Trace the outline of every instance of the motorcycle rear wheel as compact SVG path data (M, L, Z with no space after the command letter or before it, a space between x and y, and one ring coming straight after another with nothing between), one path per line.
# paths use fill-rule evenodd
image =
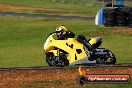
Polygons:
M108 55L107 53L107 58L105 59L105 63L108 64L115 64L116 62L116 58L114 54L109 50L107 51Z
M116 59L114 54L109 50L108 50L104 52L107 52L107 55L101 57L96 59L96 63L99 64L115 64L116 63Z

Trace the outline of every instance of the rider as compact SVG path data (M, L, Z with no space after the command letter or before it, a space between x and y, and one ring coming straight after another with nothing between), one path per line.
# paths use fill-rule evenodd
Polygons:
M67 30L65 26L64 25L60 25L62 26L58 26L56 29L56 33L57 33L58 40L64 40L68 38L74 38L75 36L76 35L72 32ZM80 34L77 38L77 41L81 43L87 48L90 50L91 50L90 47L90 45L86 39L85 36L81 35Z
M75 36L76 35L72 32L67 30L65 26L64 25L60 25L62 26L58 26L56 29L56 33L57 33L58 40L64 40L68 38L74 38Z

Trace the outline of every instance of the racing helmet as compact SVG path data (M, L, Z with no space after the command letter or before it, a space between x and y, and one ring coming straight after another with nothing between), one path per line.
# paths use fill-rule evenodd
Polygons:
M61 35L66 33L67 30L65 26L64 25L60 25L62 26L58 26L56 29L56 32Z

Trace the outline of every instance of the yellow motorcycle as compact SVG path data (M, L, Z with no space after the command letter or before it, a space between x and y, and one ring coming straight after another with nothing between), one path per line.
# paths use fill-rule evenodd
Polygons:
M87 45L86 43L86 45L81 42L83 37L79 37L76 39L73 37L71 37L65 40L57 40L56 33L54 32L52 33L50 33L46 40L46 42L44 44L44 51L46 55L46 62L47 62L49 66L66 66L70 65L87 64L91 63L98 64L114 64L116 63L116 59L114 54L110 51L104 48L97 48L101 45L102 41L102 38L100 37L92 38L87 41L87 40L82 41L88 43Z

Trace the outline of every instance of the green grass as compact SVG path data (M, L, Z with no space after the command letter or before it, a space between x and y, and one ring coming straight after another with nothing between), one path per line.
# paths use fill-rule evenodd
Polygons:
M67 80L54 80L50 81L48 80L44 80L38 81L36 80L30 83L23 84L19 87L22 88L39 88L44 87L48 88L53 87L58 88L62 88L62 86L70 88L131 88L132 87L132 83L126 84L90 84L80 85L71 83Z
M47 14L62 15L78 16L89 17L95 17L96 14L98 10L104 7L103 2L99 2L98 0L0 0L0 4L15 5L25 6L36 7L40 7L47 8L49 9L41 10L30 10L32 9L15 10L11 9L13 10L0 10L1 11L22 13L36 13ZM128 6L132 6L132 2L128 2ZM53 10L50 9L55 9Z
M108 48L114 52L117 58L117 63L132 63L132 59L131 61L132 56L131 51L132 53L132 45L131 47L132 41L132 35L129 34L115 33L109 31L113 28L96 27L93 21L89 22L90 21L69 20L59 19L54 20L54 19L34 18L18 17L0 16L1 21L0 22L0 67L16 67L39 66L46 66L47 64L45 61L44 57L45 57L43 50L43 44L45 41L47 35L51 32L55 31L57 25L61 25L62 24L66 25L68 29L72 31L77 35L82 34L86 36L86 38L87 38L104 35L103 36L104 40L103 41L102 47Z
M103 7L103 4L101 3L96 4L96 0L94 3L92 1L88 0L89 2L86 3L84 2L77 1L75 0L73 3L68 1L69 0L65 0L65 2L57 1L59 2L55 1L55 2L52 0L20 0L22 1L18 0L0 0L0 4L6 4L17 5L24 6L39 7L48 8L47 10L28 10L24 9L26 10L5 10L8 11L18 12L31 13L40 13L51 14L66 15L82 16L94 16L94 18L96 14L99 9ZM49 9L56 9L53 11L48 10ZM3 11L2 9L1 11Z

